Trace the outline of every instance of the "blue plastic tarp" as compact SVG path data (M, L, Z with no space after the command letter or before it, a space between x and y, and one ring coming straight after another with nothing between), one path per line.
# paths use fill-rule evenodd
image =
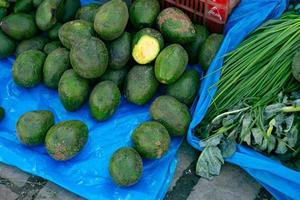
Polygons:
M217 88L212 86L219 80L221 71L220 71L223 61L222 56L234 49L245 39L250 32L254 30L266 20L280 17L285 10L288 4L288 0L261 0L257 1L249 0L242 0L239 6L234 11L230 17L226 27L226 35L223 43L216 57L213 61L202 83L199 93L199 98L190 127L188 134L188 142L194 147L199 150L202 150L199 144L199 139L193 135L192 131L201 121L204 117L215 93ZM239 145L236 153L230 158L225 160L241 167L257 180L259 182L278 199L300 199L300 173L290 169L271 159L251 149L241 145Z
M176 166L176 153L181 143L183 138L173 138L170 149L167 154L161 159L152 161L148 160L144 160L144 171L141 179L136 185L126 188L117 187L112 181L108 171L108 166L109 160L113 152L121 147L132 145L130 138L132 131L142 122L150 119L149 112L149 104L145 106L138 106L127 103L123 98L121 104L115 115L111 119L104 122L97 122L90 117L87 104L77 112L67 112L63 107L58 96L57 91L49 89L42 85L29 89L25 89L17 86L12 79L11 71L14 58L0 60L0 105L4 107L6 111L6 116L0 124L0 161L9 165L15 166L26 172L42 177L55 183L85 198L99 200L124 199L129 200L133 199L154 200L163 199L172 179ZM84 121L89 126L89 136L88 143L80 154L69 161L63 162L56 161L50 158L46 152L45 148L41 146L30 148L23 146L16 137L16 122L21 115L28 111L37 110L43 109L53 111L57 123L66 120L76 119ZM81 4L86 4L100 1L90 1L84 0Z

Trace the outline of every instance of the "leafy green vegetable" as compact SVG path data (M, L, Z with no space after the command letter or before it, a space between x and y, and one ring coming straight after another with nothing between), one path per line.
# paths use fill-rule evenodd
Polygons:
M224 160L221 153L220 149L217 147L211 146L209 146L205 148L201 154L197 162L196 169L196 174L204 178L208 179L212 179L214 175L215 176L216 176L220 174L221 167L224 163Z

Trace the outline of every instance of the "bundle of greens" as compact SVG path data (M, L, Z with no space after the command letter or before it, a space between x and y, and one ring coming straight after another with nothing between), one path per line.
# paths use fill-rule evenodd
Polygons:
M279 19L268 21L251 34L236 50L226 55L222 71L222 75L220 81L212 87L219 87L216 94L205 118L196 129L196 134L202 139L201 146L205 148L199 158L196 171L198 175L208 178L219 174L221 166L224 162L223 158L231 156L236 151L236 143L245 143L260 151L270 154L286 155L291 152L290 160L297 157L299 150L295 149L298 145L298 116L293 111L299 111L298 102L300 102L300 98L295 98L294 94L290 96L282 96L290 91L296 91L299 85L293 77L292 68L293 59L297 51L300 47L300 16L292 13L287 13Z

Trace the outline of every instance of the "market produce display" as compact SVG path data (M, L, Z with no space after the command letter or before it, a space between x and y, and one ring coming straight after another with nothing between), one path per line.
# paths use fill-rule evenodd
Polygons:
M198 160L196 171L198 175L209 178L219 174L221 166L224 162L224 158L230 157L235 153L237 144L241 143L245 144L266 155L273 158L294 169L300 170L299 164L300 140L298 128L299 124L299 86L298 77L299 67L298 63L299 57L300 40L299 25L300 19L299 15L292 12L287 12L279 19L268 21L253 32L237 49L226 55L220 80L216 85L218 89L211 105L204 120L200 123L196 129L196 134L202 139L200 144L204 149Z
M197 70L188 69L188 63L194 63L205 62L202 69L207 69L221 44L223 36L215 34L210 35L204 26L193 23L187 15L179 9L172 7L161 10L158 0L137 0L129 6L122 0L112 0L102 4L92 4L79 8L80 0L61 0L27 1L23 0L16 3L9 2L5 9L0 10L1 25L0 36L0 45L4 44L0 51L0 58L4 58L15 53L16 57L12 70L12 76L15 83L19 86L25 88L32 88L42 83L50 89L56 90L62 106L69 112L77 111L87 102L91 117L97 121L104 123L118 111L123 95L128 102L138 105L152 104L148 113L152 119L137 126L131 137L133 148L125 147L116 151L111 158L109 170L114 182L121 186L130 186L139 180L143 172L142 159L159 159L168 152L172 136L176 137L185 135L192 117L189 109L197 95L200 85L200 76ZM65 161L73 158L83 149L88 139L88 128L83 122L75 120L58 122L55 126L53 113L46 111L33 111L23 114L17 124L17 134L22 144L29 146L44 144L49 156L58 161ZM5 115L0 111L0 119Z

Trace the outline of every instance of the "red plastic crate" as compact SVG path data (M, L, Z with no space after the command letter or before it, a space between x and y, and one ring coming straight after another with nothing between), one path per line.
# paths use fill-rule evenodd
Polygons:
M226 22L231 11L239 2L239 0L161 0L162 8L171 7L175 7L179 8L183 11L195 22L201 23L208 27L211 32L220 33L223 31Z

